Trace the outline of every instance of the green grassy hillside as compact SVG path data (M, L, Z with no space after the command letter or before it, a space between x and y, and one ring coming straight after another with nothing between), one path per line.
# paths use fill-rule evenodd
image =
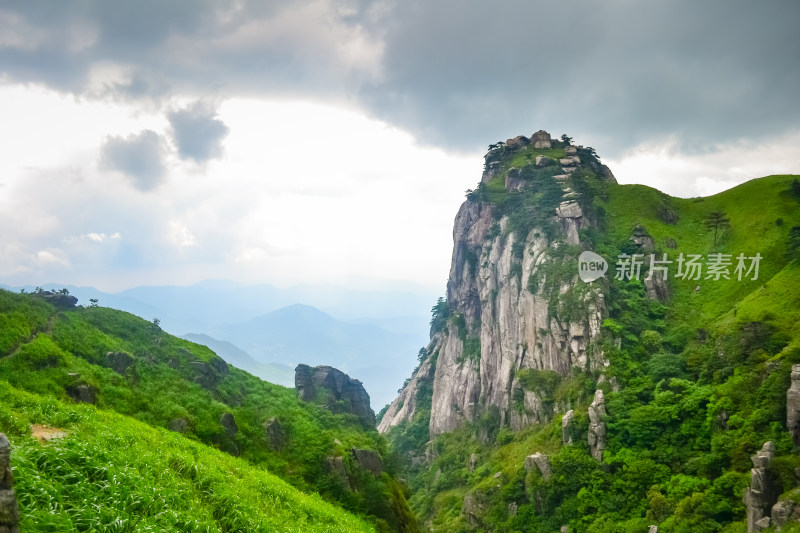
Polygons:
M800 201L794 176L768 176L707 198L677 199L645 186L611 184L593 170L581 170L569 177L569 186L580 194L581 208L596 226L582 232L582 241L609 260L608 279L599 282L608 308L601 348L610 363L603 376L575 369L571 377L529 370L520 383L548 383L547 401L575 410L572 446L563 446L560 413L549 423L514 432L491 413L470 425L436 438L429 446L430 465L408 461L404 466L412 491L412 507L428 531L552 532L568 524L570 532L643 533L654 523L661 533L746 532L742 491L749 483L750 456L771 439L779 451L773 467L786 492L798 486L794 468L800 467L800 454L786 428L786 393L792 364L800 363L800 264L793 231L800 236ZM539 183L530 192L510 193L504 190L505 173L513 166L525 177L534 149L526 148L507 156L499 152L501 174L469 194L472 200L490 203L499 215L508 215L510 230L524 232L552 216L553 203ZM614 279L616 258L621 254L649 254L630 240L634 231L651 235L658 258L665 253L672 262L669 272L670 296L662 302L647 297L643 281ZM675 277L679 255L701 254L704 264L712 253L731 254L730 279L685 280ZM392 429L388 435L395 448L404 452L425 447L431 392L423 387L417 399L422 406L415 420ZM598 387L606 396L608 446L600 464L591 457L587 441L588 407ZM762 255L758 279L735 279L736 255ZM549 455L553 475L547 479L523 468L524 457L537 452ZM717 211L731 222L718 228L716 241L707 221ZM571 278L577 271L577 259L564 257L566 267L553 273ZM546 185L542 171L534 168L528 174ZM576 305L566 293L559 305ZM583 149L580 160L597 162Z
M15 485L23 515L21 530L28 532L118 531L253 532L338 532L374 531L373 526L315 496L304 494L274 475L245 461L178 435L93 406L77 405L21 391L5 382L0 382L0 424L12 441ZM40 424L63 430L67 435L42 444L31 436L31 424Z
M131 418L156 428L172 428L184 434L164 438L201 443L240 458L240 464L250 464L282 478L301 491L320 493L323 498L371 520L381 531L414 530L402 490L392 476L392 462L384 440L372 427L364 427L354 414L336 414L315 405L297 400L294 390L265 382L226 364L208 348L166 334L156 325L124 312L97 307L57 309L37 296L0 291L0 378L12 389L33 393L44 402L92 401L99 409ZM384 458L388 470L377 475L359 469L350 453L351 448L374 450ZM341 457L349 477L329 467L331 457ZM99 453L105 441L97 442L94 449Z

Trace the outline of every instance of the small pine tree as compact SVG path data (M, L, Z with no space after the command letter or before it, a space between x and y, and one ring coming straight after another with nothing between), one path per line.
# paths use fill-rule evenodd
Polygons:
M718 235L721 230L730 228L730 220L724 212L711 212L706 218L706 227L714 230L714 246L716 249Z
M800 200L800 181L797 180L799 179L794 179L791 184L790 189L791 194L798 200Z

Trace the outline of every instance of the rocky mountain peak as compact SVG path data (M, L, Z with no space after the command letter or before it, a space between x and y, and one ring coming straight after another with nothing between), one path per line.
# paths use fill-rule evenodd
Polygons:
M498 423L516 429L551 420L556 413L565 413L571 406L555 404L537 384L538 373L550 372L567 377L573 369L592 371L604 367L603 353L596 347L605 310L603 294L598 285L580 283L576 273L559 268L593 245L582 237L583 231L596 225L594 213L585 209L593 182L615 182L610 170L600 163L593 149L554 139L544 130L537 131L529 138L521 135L490 146L480 184L468 196L455 217L453 254L447 286L448 320L432 336L427 358L380 421L380 432L412 418L419 409L418 398L425 385L431 383L430 437L447 432L488 413L498 413Z

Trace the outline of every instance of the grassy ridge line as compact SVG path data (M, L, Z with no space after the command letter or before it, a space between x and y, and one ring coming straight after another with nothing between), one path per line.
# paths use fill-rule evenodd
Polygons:
M275 531L298 532L347 532L374 531L368 524L322 500L319 496L304 494L275 476L244 461L162 429L154 428L130 418L86 405L73 405L19 390L0 380L0 428L8 434L13 446L12 463L23 516L22 531L168 531L229 532ZM30 436L29 425L35 423L58 427L69 431L69 437L42 445Z
M677 263L670 264L670 284L673 295L670 305L670 314L678 321L708 323L728 311L732 306L775 276L787 262L783 254L786 250L790 228L800 224L800 212L797 200L789 196L788 190L795 175L780 175L755 179L712 196L688 199L672 197L652 188L641 185L610 185L608 200L597 200L606 212L606 234L608 242L626 242L634 226L641 224L654 239L657 251L666 252L673 262L680 253L705 255L718 252L735 256L742 252L747 256L762 254L758 280L705 280L705 271L700 281L676 279ZM706 227L707 216L714 211L726 213L730 220L730 228L720 233L716 249L713 242L713 231ZM677 224L668 224L658 217L662 209L670 209L679 216ZM668 237L675 240L677 248L671 249L664 246ZM777 224L778 219L782 219L782 226Z
M80 374L80 382L97 388L96 406L135 418L152 426L167 427L171 420L184 418L189 421L188 436L241 456L253 463L262 465L305 491L321 490L318 481L324 473L323 457L344 453L352 447L375 449L378 445L376 431L366 432L352 415L335 415L315 405L299 402L293 390L265 382L232 366L219 384L209 390L193 381L190 361L208 361L217 356L207 348L156 330L150 323L124 312L103 308L77 309L61 312L31 296L0 291L0 324L12 326L0 329L0 377L19 389L68 401L65 389L75 381L69 374ZM297 444L277 452L269 449L261 422L272 417L279 419L290 442ZM108 350L133 354L135 364L123 376L98 364ZM218 420L224 412L233 413L239 431L235 437L228 436ZM53 321L52 333L44 333L38 325ZM16 346L19 354L4 357L3 345L8 350ZM335 446L335 438L344 444Z

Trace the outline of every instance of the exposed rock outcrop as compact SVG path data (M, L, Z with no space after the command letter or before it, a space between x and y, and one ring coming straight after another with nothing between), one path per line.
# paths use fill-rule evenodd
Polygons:
M551 137L549 133L543 130L539 130L531 136L530 140L534 147L535 148L539 148L548 149L552 147L552 142Z
M193 373L193 381L202 387L208 390L215 389L221 382L224 377L229 373L229 369L227 363L221 358L214 356L207 362L197 361L193 361L189 363Z
M232 413L227 412L220 415L220 423L223 427L229 437L233 438L238 432L238 426Z
M353 490L350 479L345 467L343 459L341 456L336 456L326 458L326 468L329 474L333 474L341 483L345 487L349 490Z
M488 503L482 494L474 492L469 492L464 496L461 513L465 516L468 523L474 527L479 527L483 525L483 518L488 509Z
M75 401L83 403L95 404L96 400L97 390L95 387L85 384L68 385L65 390L70 397Z
M380 474L383 470L383 462L380 456L377 452L371 450L352 448L351 452L356 462L362 470L370 471L374 474Z
M663 271L657 270L652 272L652 275L645 276L644 281L645 290L648 298L664 302L669 299L671 293Z
M329 366L318 366L312 369L309 365L299 364L295 370L295 386L298 397L305 401L318 401L334 411L336 403L343 399L346 405L345 411L356 415L366 426L375 427L376 421L374 412L370 406L370 397L359 380L351 378L339 370Z
M529 472L536 469L545 480L549 479L551 475L551 464L548 456L537 452L537 453L527 456L524 461L524 469Z
M281 423L274 417L262 422L262 427L264 428L266 441L270 449L274 451L279 451L283 449L287 440L286 433Z
M603 453L606 447L606 425L604 420L607 414L605 408L603 391L598 389L595 393L595 397L588 410L589 417L590 421L588 433L588 441L592 457L601 462L603 458Z
M447 287L447 301L453 316L447 326L433 332L427 354L437 354L434 364L430 355L383 416L378 430L383 432L404 421L411 421L417 409L416 399L423 387L433 384L430 423L431 438L492 412L499 414L499 424L516 430L551 420L555 414L554 406L566 411L567 406L556 406L544 401L536 391L524 390L513 376L521 369L551 370L563 376L569 375L573 368L595 372L605 365L599 341L605 306L601 284L583 285L577 275L560 277L556 282L546 279L554 262L571 260L558 256L557 247L562 243L590 249L592 244L581 240L581 235L595 223L582 209L579 195L569 188L569 178L565 173L560 184L564 192L562 202L549 209L547 228L535 227L526 234L510 231L508 217L496 217L491 203L468 198L459 210L454 223L454 245ZM589 159L578 164L578 148L573 146L568 157L571 169L579 165L593 168L598 179L605 179L600 165ZM496 149L488 153L483 182L489 173L502 172L502 165L491 167L501 159L502 150ZM536 148L551 148L550 135L542 131L533 135L531 142ZM528 178L517 178L513 167L506 174L508 188L515 188L518 180L535 183ZM571 301L569 313L563 312L553 301L568 297Z
M754 468L751 469L751 478L750 487L744 489L743 501L746 507L748 533L759 532L771 525L770 513L771 509L776 502L780 493L780 481L774 472L769 468L775 453L775 447L770 440L764 444L761 450L751 457Z
M10 466L10 461L11 445L5 434L0 433L0 533L19 533L19 528L20 512L16 494L13 488L13 477Z
M505 143L506 148L512 150L517 150L526 146L531 142L527 137L521 135L511 139L508 139Z
M119 374L124 376L128 368L133 364L134 360L132 356L124 352L118 352L108 351L104 359L104 363L106 367L110 368Z
M633 230L629 240L641 248L642 252L647 253L652 253L655 249L655 242L644 227L640 225L636 225Z
M800 521L800 505L796 502L800 500L800 489L796 489L781 496L776 504L771 508L770 517L771 526L776 526L779 532L781 527L791 522L796 522Z
M64 292L42 291L34 294L42 298L59 309L70 309L75 307L78 302L78 298L69 294Z
M792 435L795 445L800 446L800 364L794 364L791 370L791 383L790 387L787 391L787 427Z
M507 190L512 191L520 189L524 186L525 182L521 176L521 171L517 168L511 168L506 172L505 187Z
M562 443L565 445L573 445L572 430L572 423L574 416L574 411L569 409L562 418Z

